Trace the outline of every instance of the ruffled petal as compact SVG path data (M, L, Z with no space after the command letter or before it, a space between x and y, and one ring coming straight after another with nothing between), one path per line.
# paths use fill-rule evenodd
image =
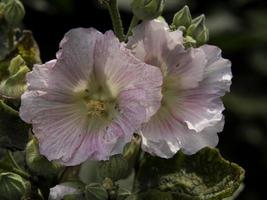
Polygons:
M200 48L204 50L208 62L205 68L204 73L204 79L200 82L198 87L191 89L182 91L181 93L183 101L182 102L179 109L177 109L175 114L184 120L187 124L189 129L199 132L208 127L214 126L223 119L222 110L223 112L224 108L221 98L225 93L230 88L232 75L231 72L231 65L230 61L222 58L220 49L216 47L207 45Z
M142 23L135 28L133 32L133 36L129 38L129 40L127 44L127 48L131 49L134 55L138 58L147 63L157 66L157 62L161 61L163 55L173 49L178 45L183 43L183 37L182 32L178 30L176 31L170 32L167 23L157 20L152 20L150 21L146 21Z
M224 124L224 119L221 120L214 125L215 126L208 127L200 132L188 129L187 125L180 119L175 117L169 110L161 109L159 113L155 116L149 122L145 124L140 132L142 139L142 149L150 154L158 156L164 158L170 158L174 155L181 149L185 153L190 155L196 153L201 149L207 146L211 147L215 147L218 143L218 137L217 133L222 131Z

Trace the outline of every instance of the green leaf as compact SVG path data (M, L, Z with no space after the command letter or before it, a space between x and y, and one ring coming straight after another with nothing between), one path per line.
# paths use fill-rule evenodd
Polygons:
M222 158L218 150L209 148L205 148L196 154L191 156L187 156L180 152L171 159L163 159L145 154L143 161L140 165L140 169L137 174L137 178L135 184L135 191L140 192L147 191L151 189L158 189L163 192L169 192L173 194L174 199L187 200L219 200L231 196L238 189L244 178L244 170L236 164L229 162Z
M28 129L29 129L28 125L23 122L19 117L17 111L5 104L3 100L0 100L0 148L5 148L23 150L25 147L27 143L28 139Z
M2 81L0 84L0 95L3 97L10 99L20 99L21 96L26 89L26 79L25 77L26 75L29 71L28 67L25 64L24 60L19 55L12 59L8 68L9 73L10 75L7 79Z
M52 177L57 175L63 168L64 167L60 164L53 161L50 162L47 158L41 155L39 151L38 143L36 138L34 138L30 141L29 141L26 147L26 159L25 157L26 163L29 169L34 175L48 177Z
M0 175L0 199L11 200L20 199L25 191L25 184L23 179L18 175L13 173L7 172L2 172Z
M128 163L126 159L120 154L118 154L110 157L110 159L106 161L101 161L100 163L99 172L101 177L104 178L109 178L113 180L114 181L116 181L127 177L128 173Z
M88 185L87 185L85 189L85 195L87 200L93 200L91 199L98 200L107 200L108 198L108 194L104 187L97 183L92 183Z

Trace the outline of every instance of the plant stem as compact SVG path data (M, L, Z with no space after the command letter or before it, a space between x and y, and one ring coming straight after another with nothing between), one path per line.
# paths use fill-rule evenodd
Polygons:
M126 37L126 40L128 40L128 38L132 33L132 29L138 24L139 20L136 16L133 16L129 27L128 30Z
M10 159L11 162L13 166L14 167L21 170L20 166L19 166L13 156L12 152L9 150L8 150L7 154L9 159Z
M104 1L104 2L107 7L112 20L113 28L116 35L119 39L120 41L124 41L125 38L124 31L123 27L122 22L118 8L117 1L118 0L110 0L108 1Z

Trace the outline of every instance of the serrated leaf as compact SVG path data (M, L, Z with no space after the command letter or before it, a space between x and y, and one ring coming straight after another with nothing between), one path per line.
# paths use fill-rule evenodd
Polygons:
M23 150L25 147L28 140L28 129L29 129L28 125L23 122L18 116L18 112L9 106L5 104L3 100L0 100L0 148L5 148Z
M218 150L209 148L205 148L193 156L187 156L180 152L171 159L165 159L149 156L151 155L146 154L144 159L140 166L140 169L137 175L137 180L135 184L136 191L147 191L154 188L164 192L172 192L174 199L185 200L219 200L231 196L238 189L244 178L244 171L241 167L222 158Z

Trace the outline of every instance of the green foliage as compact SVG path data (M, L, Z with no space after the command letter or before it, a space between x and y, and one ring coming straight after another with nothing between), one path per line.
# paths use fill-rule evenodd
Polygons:
M27 143L28 139L28 125L23 122L18 116L18 112L6 104L5 104L3 100L0 100L0 147L2 148L17 149L24 149Z
M119 154L117 155L111 156L109 160L100 162L99 171L101 177L104 178L109 178L115 181L126 178L130 175L135 164L137 159L138 159L140 153L141 137L137 135L135 135L131 141L131 142L125 145L124 149L123 154Z
M17 56L11 60L8 70L10 75L7 79L0 82L0 95L3 97L13 99L19 99L20 97L26 89L26 82L25 77L27 73L29 70L27 66L26 66L24 61L19 55Z
M58 163L48 161L47 158L46 158L40 154L38 145L38 141L34 138L27 144L26 151L26 163L29 169L34 175L41 176L46 176L44 177L52 176L56 176L60 171L63 167L63 166Z
M111 156L109 160L101 162L99 172L101 177L105 178L109 178L113 180L114 181L116 181L127 177L128 173L128 163L126 159L120 154L112 156Z
M0 198L4 200L13 200L20 199L25 191L25 185L24 181L19 175L9 172L2 172L0 175Z
M170 192L175 199L188 200L219 200L231 196L236 191L243 180L244 176L244 170L237 165L223 159L217 150L208 148L205 148L196 154L188 157L181 152L171 159L164 159L156 157L153 157L147 154L145 155L144 159L140 165L140 167L135 184L135 190L139 192L155 189L165 192Z
M85 188L85 194L86 200L93 200L91 199L98 200L107 200L108 198L108 194L105 188L101 185L96 183L94 183L87 185Z
M4 9L4 16L6 21L10 26L14 27L20 24L23 19L25 15L25 10L23 4L18 0L9 0L5 6Z
M31 31L25 30L19 40L16 46L14 53L21 55L21 57L25 60L26 64L29 68L32 68L34 64L39 64L41 63L39 47L34 38Z

